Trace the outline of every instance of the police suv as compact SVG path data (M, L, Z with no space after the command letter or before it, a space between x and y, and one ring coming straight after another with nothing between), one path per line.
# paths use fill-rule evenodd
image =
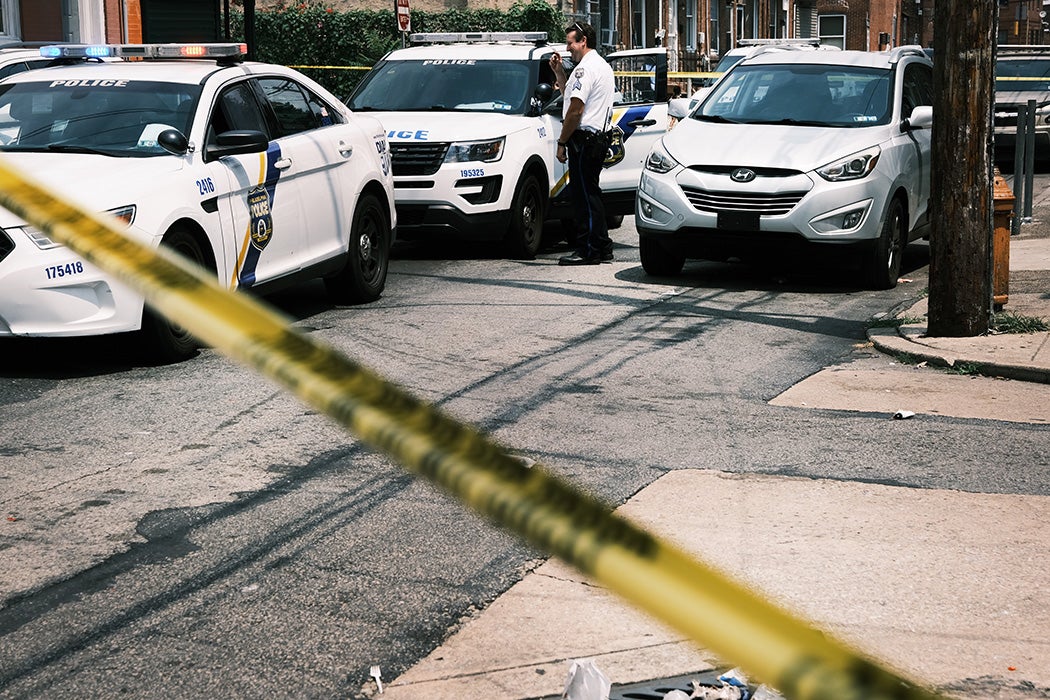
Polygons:
M531 258L539 248L545 219L571 217L567 188L567 167L556 159L556 145L561 129L561 98L552 87L556 81L548 60L556 50L567 56L564 45L548 45L546 32L412 34L412 46L390 52L364 77L346 103L352 111L374 113L386 127L392 155L400 237L446 232L471 240L502 240L511 256ZM616 75L617 95L611 122L612 141L601 181L608 215L615 220L633 212L635 192L645 156L667 127L667 60L664 48L617 52L607 57Z
M0 151L7 162L92 210L110 213L126 226L128 235L155 246L166 245L213 272L229 288L267 290L309 277L323 277L330 294L339 304L376 300L384 288L396 220L389 148L382 125L371 117L351 114L337 98L308 78L286 67L245 61L245 44L59 45L39 48L41 55L67 64L23 72L0 81ZM142 297L4 209L0 209L0 336L76 336L141 330L158 361L175 361L195 354L197 343L185 330L150 312Z

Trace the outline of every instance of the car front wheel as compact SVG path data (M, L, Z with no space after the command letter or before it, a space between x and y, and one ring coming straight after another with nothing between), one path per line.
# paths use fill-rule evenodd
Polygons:
M143 316L141 333L147 353L151 360L165 364L180 362L195 356L200 345L196 338L181 326L169 320L146 305L143 312ZM161 244L201 267L206 265L206 257L197 239L189 232L180 228L174 228L164 236Z
M525 175L516 192L512 204L509 230L503 240L510 255L515 258L532 259L538 250L542 240L546 200L537 178L532 175Z
M385 286L389 261L390 237L386 214L378 199L373 194L364 194L360 199L354 214L345 265L340 272L324 279L327 291L334 302L340 304L357 304L370 302L379 298Z
M874 243L873 250L866 255L866 260L862 263L866 268L866 274L870 287L877 289L890 289L895 287L900 276L904 249L906 218L904 207L899 198L894 198L891 202L879 237Z
M647 237L641 237L639 241L639 250L641 263L646 273L655 276L673 276L680 273L685 263L685 257L669 250L657 240Z

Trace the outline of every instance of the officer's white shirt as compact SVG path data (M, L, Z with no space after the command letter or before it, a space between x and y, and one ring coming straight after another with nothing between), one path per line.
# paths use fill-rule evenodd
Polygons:
M578 98L583 102L584 106L580 124L580 128L597 132L607 131L613 109L614 83L613 71L610 66L595 49L586 53L580 63L575 66L566 83L566 92L563 104L563 119L566 114L572 98Z

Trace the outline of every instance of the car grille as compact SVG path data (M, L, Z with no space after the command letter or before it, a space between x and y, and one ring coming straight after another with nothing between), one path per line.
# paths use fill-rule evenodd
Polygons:
M692 206L699 211L714 212L749 212L761 215L785 215L805 196L806 192L792 192L772 194L749 192L722 192L684 186L682 189Z
M397 176L411 176L430 175L437 172L445 157L449 143L432 143L420 144L390 143L393 169L393 174Z
M0 261L6 258L14 249L14 242L7 232L1 229L0 230Z

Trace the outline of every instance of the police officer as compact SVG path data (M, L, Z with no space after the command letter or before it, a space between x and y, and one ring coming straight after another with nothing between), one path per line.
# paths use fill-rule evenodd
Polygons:
M596 32L593 26L575 21L566 31L566 43L574 65L568 77L558 52L551 56L550 63L563 98L563 125L558 141L557 158L562 164L568 160L570 197L573 204L578 232L575 253L558 259L560 265L588 265L613 260L612 243L609 237L599 183L599 179L608 146L606 133L610 127L615 86L612 69L596 50Z

